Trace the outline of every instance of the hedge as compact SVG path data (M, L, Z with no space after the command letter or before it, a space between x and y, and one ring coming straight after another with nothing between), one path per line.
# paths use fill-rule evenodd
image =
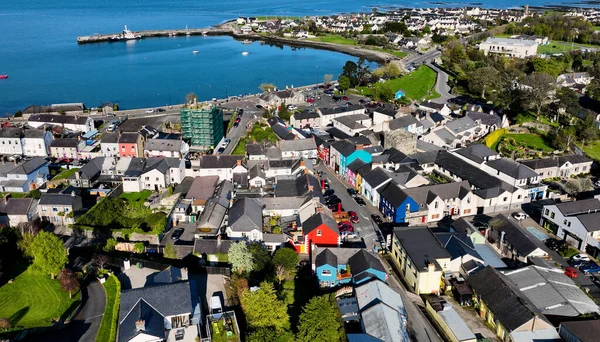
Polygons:
M508 131L506 128L502 128L494 131L488 134L484 139L484 141L487 147L490 148L504 135L508 133Z
M119 314L121 285L116 276L110 275L104 284L104 288L106 293L106 307L100 326L96 340L96 342L112 342L116 341L117 329L117 323Z

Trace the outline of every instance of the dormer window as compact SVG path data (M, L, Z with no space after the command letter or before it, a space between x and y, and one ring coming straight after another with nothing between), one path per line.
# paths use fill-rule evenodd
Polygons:
M322 231L321 230L317 230L316 236L317 235L318 236L322 236Z

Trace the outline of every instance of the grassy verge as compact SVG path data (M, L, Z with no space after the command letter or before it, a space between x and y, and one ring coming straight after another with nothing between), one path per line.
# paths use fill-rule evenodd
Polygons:
M56 180L67 179L72 175L80 169L74 168L66 170L65 170L56 175L52 180Z
M542 136L535 134L508 134L504 136L504 140L512 138L518 144L522 144L527 146L527 147L545 152L552 152L554 149L546 144L546 142Z
M573 43L568 42L551 40L549 44L538 46L537 52L546 54L557 53L572 51L590 48L599 48L599 45Z
M106 307L100 326L96 340L96 342L113 342L116 340L117 324L119 313L119 309L121 285L116 276L113 275L108 277L107 281L104 283L104 287L106 294Z
M394 91L401 90L404 92L405 96L411 99L418 100L425 98L429 99L439 97L439 95L432 89L434 86L436 81L437 75L434 70L426 66L420 66L419 68L412 72L399 78L393 79L386 81L386 84L389 84ZM366 96L373 96L373 89L368 87L358 87L359 94L363 94Z
M50 326L52 322L58 320L78 301L80 297L79 292L70 299L68 294L61 289L58 281L51 279L46 275L37 273L29 269L15 278L11 284L6 284L0 288L0 316L8 319L13 327L21 327L26 328Z
M342 37L344 36L336 35L327 35L325 36L320 36L315 38L311 38L310 40L324 42L328 43L332 43L346 45L357 45L357 41L353 39Z

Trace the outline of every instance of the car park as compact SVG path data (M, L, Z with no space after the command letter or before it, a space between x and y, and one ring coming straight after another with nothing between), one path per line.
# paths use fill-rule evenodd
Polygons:
M564 274L566 275L570 278L576 278L578 274L576 269L575 269L571 267L567 267L566 269L565 267Z
M571 259L573 262L584 261L589 262L590 260L590 259L587 255L579 253L572 256Z
M359 197L354 197L355 202L360 206L366 206L366 205L365 201L361 198Z
M184 229L182 228L176 228L171 235L171 239L175 240L179 239L182 235L184 231Z
M518 213L513 213L512 216L515 220L519 221L523 220L527 218L527 215L521 212L516 212Z

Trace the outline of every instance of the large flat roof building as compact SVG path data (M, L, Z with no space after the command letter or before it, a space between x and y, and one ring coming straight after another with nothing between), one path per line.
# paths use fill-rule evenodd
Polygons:
M501 54L511 57L522 58L533 56L537 54L538 43L534 40L515 39L507 38L497 38L491 37L479 44L479 48L486 56L490 53Z

